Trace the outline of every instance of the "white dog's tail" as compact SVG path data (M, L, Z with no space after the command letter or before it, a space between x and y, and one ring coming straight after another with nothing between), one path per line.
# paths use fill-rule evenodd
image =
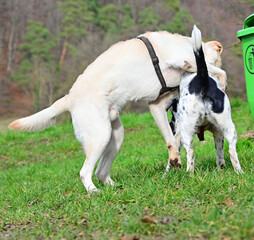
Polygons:
M54 104L47 108L37 113L30 116L13 121L8 127L10 128L8 129L13 129L27 131L40 131L45 129L55 123L55 118L62 113L68 110L67 108L68 104L67 102L68 98L68 94L62 98L56 101Z

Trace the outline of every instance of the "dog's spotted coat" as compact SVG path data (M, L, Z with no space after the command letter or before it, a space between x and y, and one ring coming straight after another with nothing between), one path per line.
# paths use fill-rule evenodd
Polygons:
M187 171L194 171L194 152L192 145L194 134L197 133L200 126L205 126L205 130L210 130L213 134L217 155L216 161L217 166L221 168L225 166L223 147L225 137L229 143L229 151L230 157L234 170L238 173L242 172L237 153L236 151L237 135L234 124L231 117L231 109L229 100L226 94L222 91L220 82L218 78L208 73L201 43L201 32L195 27L192 34L194 53L196 58L197 68L197 73L185 73L181 80L179 102L177 106L177 111L173 111L175 120L176 134L175 133L179 149L181 144L183 145L187 152ZM171 164L169 161L167 168L168 169Z

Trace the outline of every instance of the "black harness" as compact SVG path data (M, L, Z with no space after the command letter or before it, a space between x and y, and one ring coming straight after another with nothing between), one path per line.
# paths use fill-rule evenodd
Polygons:
M138 39L142 40L146 46L148 50L150 56L153 64L154 66L155 71L157 75L162 87L160 91L159 95L161 95L165 93L170 91L172 92L179 88L177 87L179 86L171 87L167 87L166 84L165 80L162 74L159 64L159 59L156 54L154 49L150 41L145 37L141 36L142 37L138 37Z

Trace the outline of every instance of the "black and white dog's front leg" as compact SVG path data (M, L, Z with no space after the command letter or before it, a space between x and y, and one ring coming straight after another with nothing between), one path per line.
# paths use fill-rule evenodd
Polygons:
M175 138L169 125L167 115L166 108L175 96L171 93L169 93L159 98L154 102L150 103L149 104L150 111L155 121L165 140L169 153L169 157L168 164L166 168L166 172L167 171L172 167L177 167L181 168L181 161L178 149L175 140Z

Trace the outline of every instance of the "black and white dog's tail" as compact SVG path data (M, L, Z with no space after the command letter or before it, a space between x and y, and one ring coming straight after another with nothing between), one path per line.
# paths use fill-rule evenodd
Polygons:
M193 49L196 61L197 69L197 74L196 81L195 92L198 93L202 91L203 93L207 91L208 91L209 86L209 82L207 66L205 60L204 53L202 47L202 36L200 30L194 25L192 33L192 37Z

